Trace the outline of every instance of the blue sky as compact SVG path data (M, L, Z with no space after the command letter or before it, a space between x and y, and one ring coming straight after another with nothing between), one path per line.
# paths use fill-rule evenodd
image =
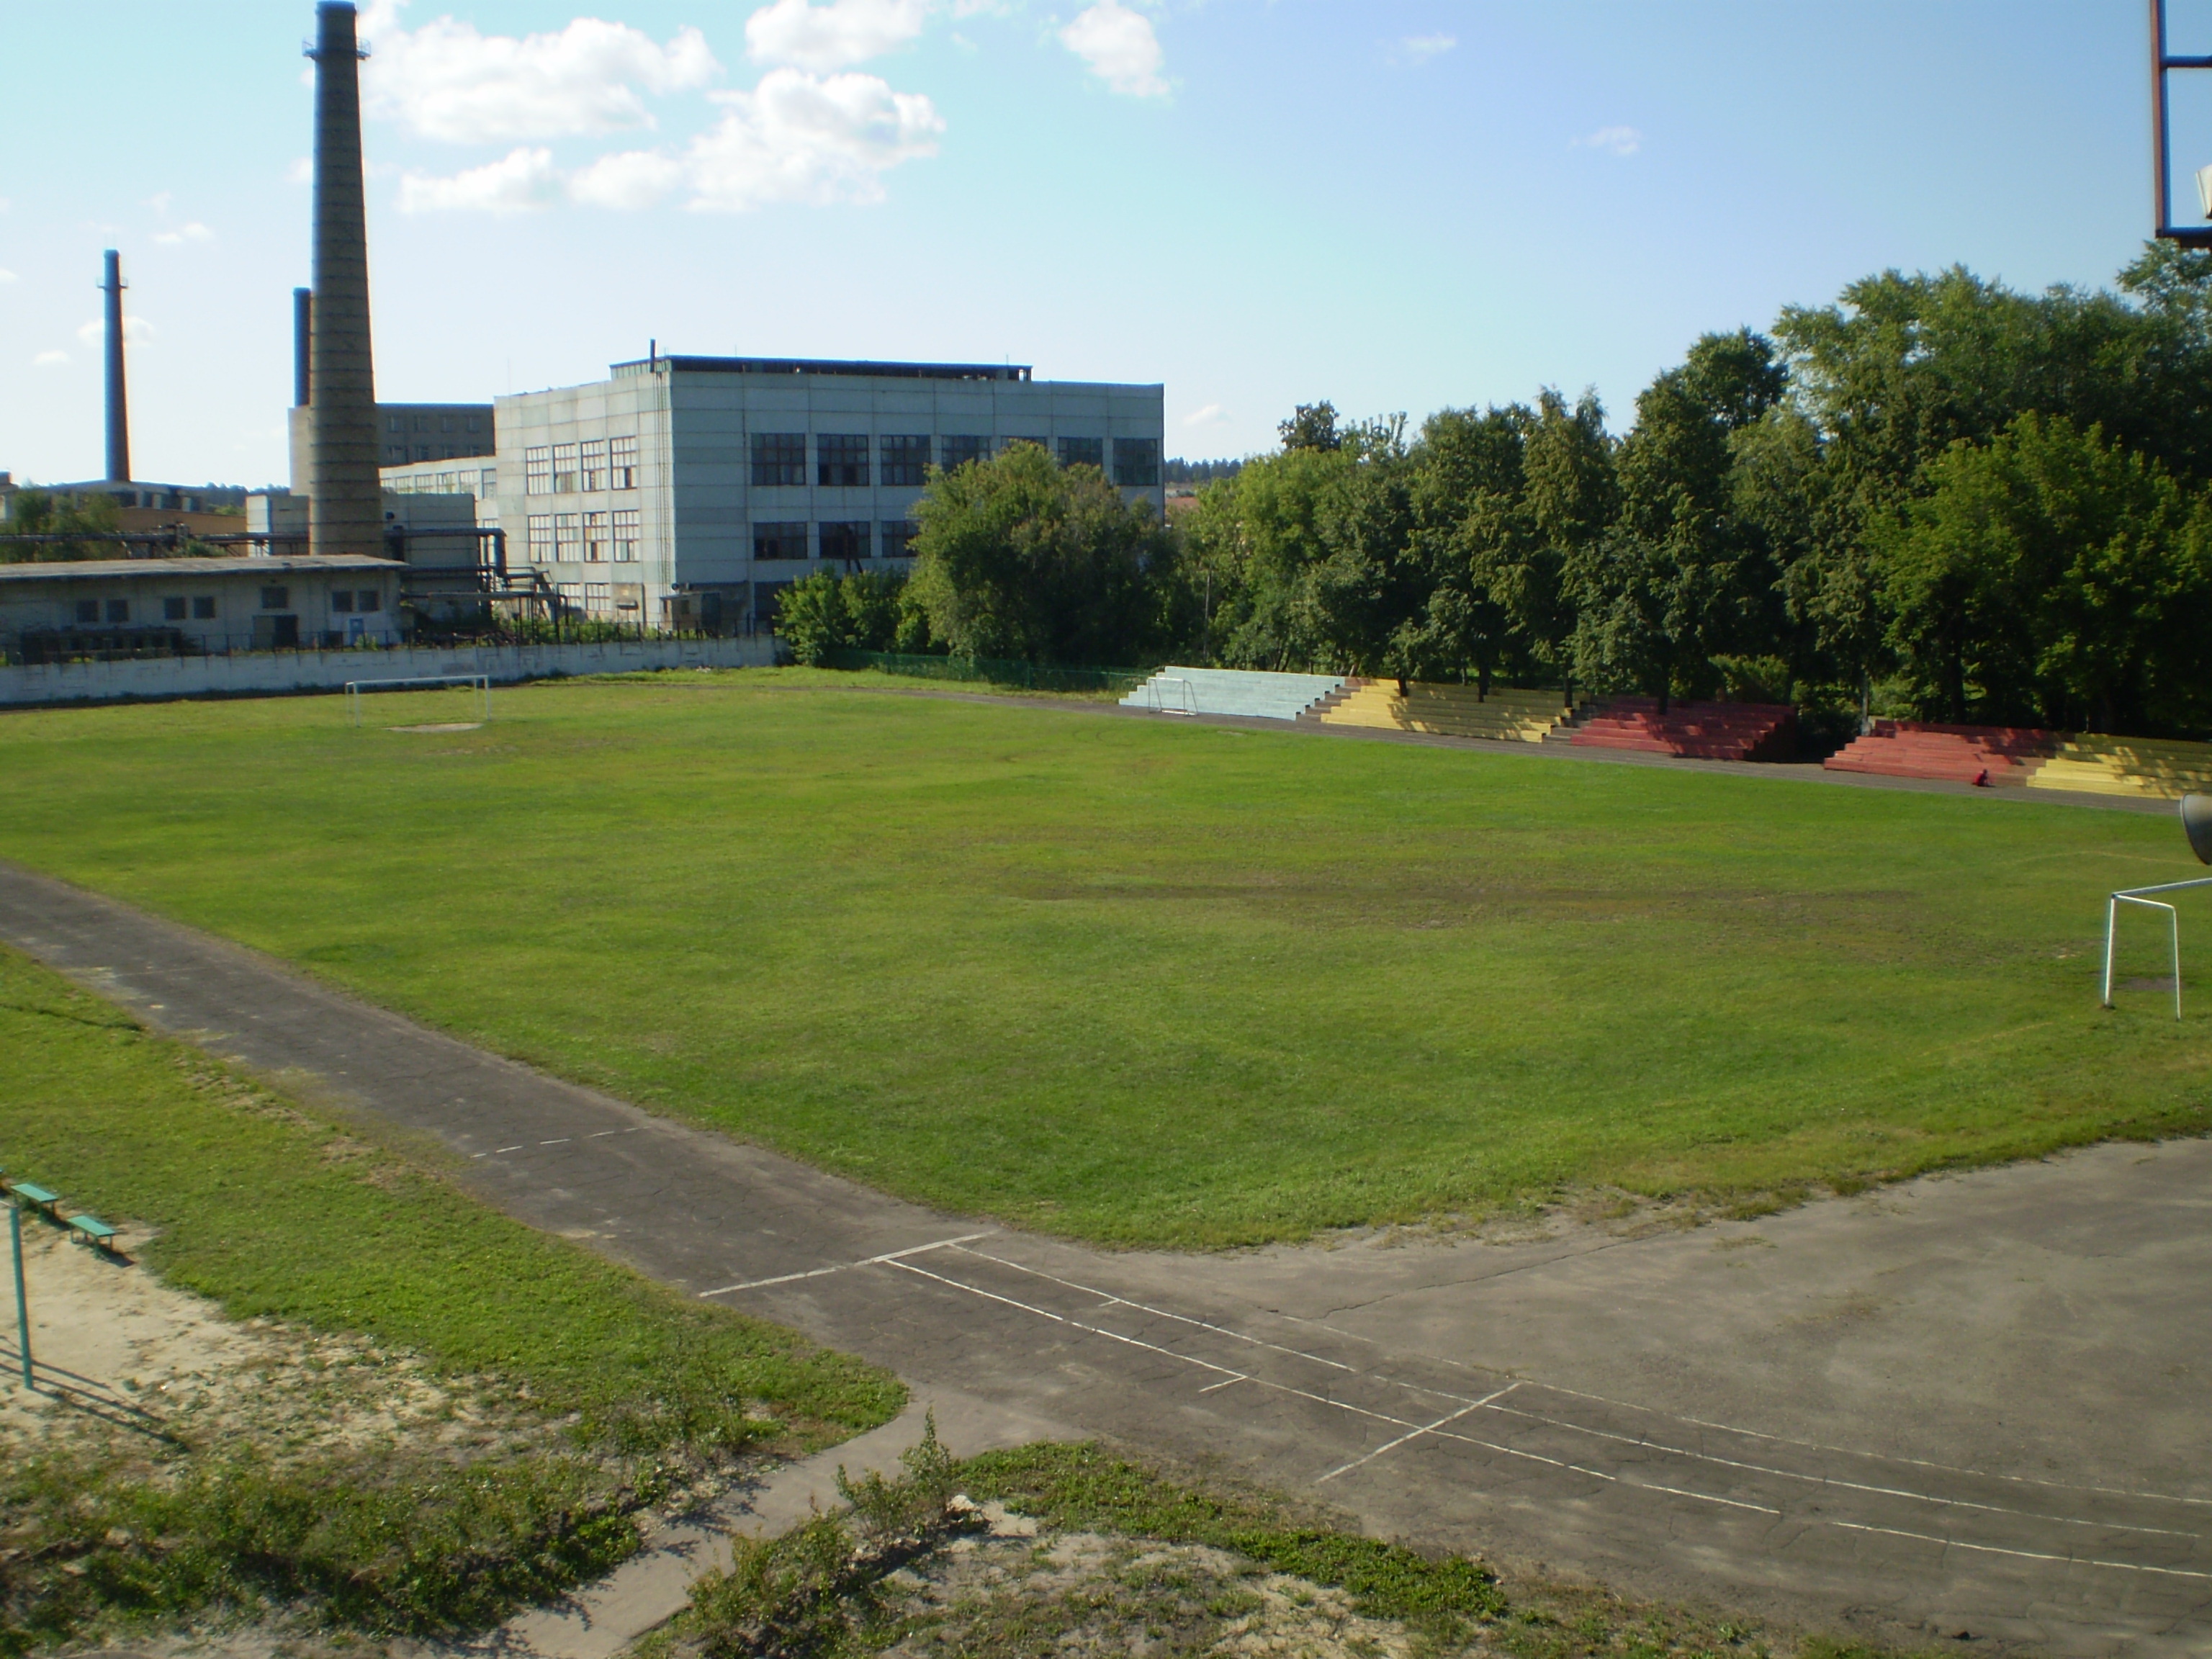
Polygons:
M1825 302L1868 271L1964 264L2021 286L2108 283L2149 228L2145 31L2140 0L413 0L363 7L375 112L367 131L379 392L392 400L468 399L587 380L646 349L1030 362L1042 378L1164 381L1170 453L1232 455L1266 447L1291 404L1324 397L1355 415L1531 398L1541 386L1595 386L1620 426L1639 387L1705 330L1767 325L1785 303ZM100 471L100 251L120 247L131 289L134 471L149 479L282 482L291 288L307 280L309 93L300 54L312 3L80 4L12 9L1 38L12 69L0 130L0 467L47 480ZM2212 52L2212 0L2175 0L2175 50ZM2212 158L2212 86L2176 126L2188 166Z

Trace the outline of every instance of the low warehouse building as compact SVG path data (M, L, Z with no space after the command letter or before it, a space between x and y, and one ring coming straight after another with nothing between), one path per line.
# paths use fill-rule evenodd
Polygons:
M399 642L400 564L358 556L291 557L177 558L0 564L0 655L31 663L114 654L192 654Z

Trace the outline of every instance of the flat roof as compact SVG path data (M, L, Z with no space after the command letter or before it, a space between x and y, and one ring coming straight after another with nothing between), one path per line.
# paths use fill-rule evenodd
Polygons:
M672 372L771 375L816 374L881 378L1024 382L1032 380L1032 366L825 360L759 357L684 356L664 354L657 357L611 364L611 375L621 379L653 373L663 364Z
M59 580L84 578L147 577L179 579L223 575L255 574L268 575L320 571L403 571L408 568L400 562L356 554L268 557L246 556L190 557L81 561L45 561L0 564L0 581Z

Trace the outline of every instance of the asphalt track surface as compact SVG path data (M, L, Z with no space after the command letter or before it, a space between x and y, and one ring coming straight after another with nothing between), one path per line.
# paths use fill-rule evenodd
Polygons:
M1102 1253L903 1203L771 1153L539 1074L331 991L256 954L45 878L0 864L0 937L171 1030L325 1100L437 1138L482 1196L523 1220L586 1243L676 1287L800 1328L827 1343L1073 1434L1111 1436L1326 1498L1379 1532L1651 1595L1690 1600L1867 1638L1986 1651L2014 1645L2063 1654L2206 1654L2212 1635L2212 1142L2107 1146L2049 1162L1922 1182L1750 1221L1629 1237L1576 1227L1517 1243L1364 1242L1217 1256Z

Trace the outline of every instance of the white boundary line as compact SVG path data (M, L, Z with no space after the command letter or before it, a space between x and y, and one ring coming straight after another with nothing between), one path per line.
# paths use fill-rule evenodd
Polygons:
M900 1264L905 1257L993 1237L995 1233L986 1231L927 1243L854 1261L732 1285L696 1293L702 1298L831 1275L855 1267L875 1265Z
M1423 1434L1442 1428L1475 1410L1486 1406L1519 1385L1516 1382L1485 1399L1474 1401L1426 1426L1398 1437L1356 1460L1344 1464L1319 1477L1314 1484L1320 1485L1362 1467Z

